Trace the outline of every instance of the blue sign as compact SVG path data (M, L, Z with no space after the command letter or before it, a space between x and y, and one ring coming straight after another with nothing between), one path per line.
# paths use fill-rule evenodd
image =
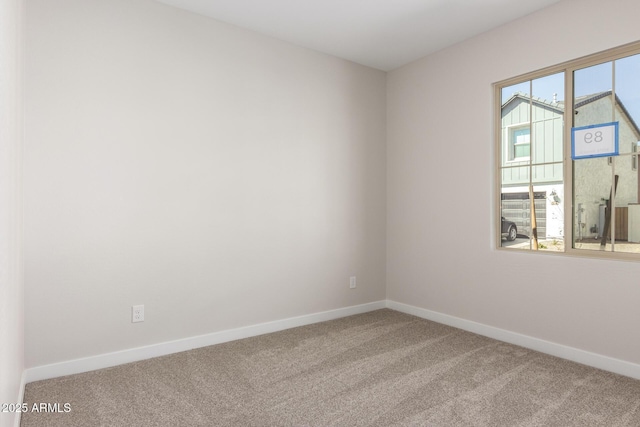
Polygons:
M619 122L609 123L572 128L572 160L588 158L617 156L619 153Z

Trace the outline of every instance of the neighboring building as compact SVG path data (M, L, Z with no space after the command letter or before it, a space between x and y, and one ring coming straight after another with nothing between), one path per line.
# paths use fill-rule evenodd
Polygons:
M564 103L537 98L516 92L502 105L502 140L505 145L503 149L502 169L502 215L517 224L520 233L530 235L529 190L529 172L531 169L539 239L564 237L564 214L561 201L564 197L563 190L563 125ZM575 238L600 236L603 227L604 205L610 194L612 178L612 165L619 178L615 202L617 208L626 209L627 205L638 203L638 178L636 157L621 156L613 158L595 158L576 161L574 166ZM640 130L616 95L615 113L611 101L612 91L607 91L576 99L574 127L619 121L619 154L626 154L636 151L640 135ZM618 218L616 229L617 240L626 239L626 231L617 232L627 216ZM532 120L528 119L531 112Z
M577 238L582 237L601 236L603 232L605 207L606 201L610 197L613 173L619 176L615 197L616 217L616 240L627 240L627 210L629 205L638 203L638 184L637 157L623 155L637 151L637 145L640 138L640 130L620 100L616 95L615 115L613 111L611 91L608 91L576 99L574 122L574 126L579 127L593 124L617 121L619 125L619 152L621 156L609 158L578 159L574 165L574 187L575 225L574 234Z
M538 238L564 237L562 204L557 202L563 198L563 106L557 102L549 101L538 98L531 99L527 94L515 93L502 105L502 134L503 148L502 169L502 215L516 224L520 234L531 235L529 190L530 170L532 174L531 182L534 186L534 195ZM530 167L530 161L535 164ZM546 165L535 165L542 163Z

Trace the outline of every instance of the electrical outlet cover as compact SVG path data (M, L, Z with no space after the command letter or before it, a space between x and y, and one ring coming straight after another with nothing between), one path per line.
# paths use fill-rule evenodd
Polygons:
M136 306L132 306L132 323L141 322L145 321L144 320L144 305L134 305Z

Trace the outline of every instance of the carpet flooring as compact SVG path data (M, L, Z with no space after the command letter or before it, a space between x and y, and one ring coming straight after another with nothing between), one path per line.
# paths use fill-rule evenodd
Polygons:
M384 308L377 311L96 371L26 384L25 403L59 403L60 412L27 412L22 415L22 426L380 426L640 426L640 381L595 369ZM70 411L64 412L66 402Z

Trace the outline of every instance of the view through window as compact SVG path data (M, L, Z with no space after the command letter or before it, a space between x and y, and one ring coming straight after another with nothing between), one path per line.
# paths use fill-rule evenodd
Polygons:
M640 130L637 124L640 120L640 54L574 71L573 103L574 107L573 126L580 127L615 122L618 127L618 155L609 157L598 157L573 160L573 192L575 220L573 234L574 247L580 249L640 253L640 213L637 162L637 145L640 140ZM592 137L598 137L596 127Z
M564 101L564 73L557 73L502 88L501 93L501 123L502 135L501 148L503 152L501 164L501 195L500 206L501 214L502 246L524 249L562 250L564 245L564 217L562 201L564 194L563 163L564 143L563 131Z
M640 259L640 177L638 173L638 150L640 136L640 44L636 44L628 53L610 55L613 59L589 61L585 59L557 67L549 74L533 73L531 78L496 86L500 98L498 139L499 149L499 181L500 247L522 250L599 252L634 254ZM615 141L616 150L590 150L604 143L613 145ZM578 155L585 146L587 155Z

